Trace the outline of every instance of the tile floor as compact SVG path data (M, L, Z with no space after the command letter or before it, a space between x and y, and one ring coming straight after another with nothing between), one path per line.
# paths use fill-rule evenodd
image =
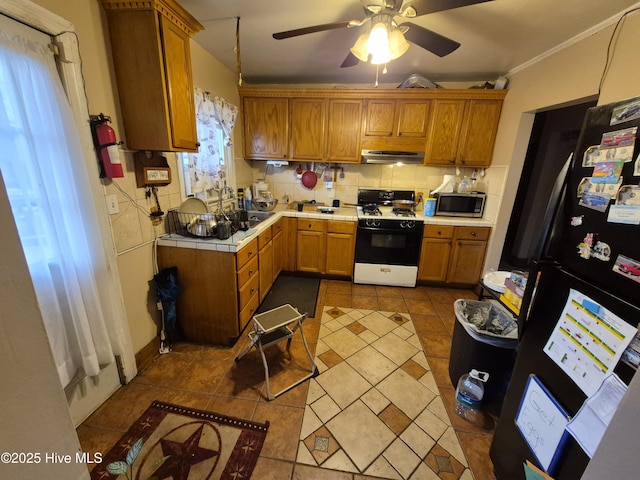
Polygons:
M458 479L494 480L488 452L491 441L491 418L487 416L485 426L476 426L458 417L453 410L455 390L450 381L448 371L449 353L455 318L452 302L458 298L476 298L472 291L418 286L414 289L357 285L342 281L322 280L315 317L305 320L304 331L322 374L288 391L271 402L266 402L262 364L255 349L238 362L233 361L248 341L244 335L232 348L210 347L186 343L174 345L172 354L159 356L128 385L120 389L76 429L84 451L105 453L155 399L261 422L270 421L270 429L253 477L268 480L360 480L377 478ZM267 350L271 371L271 391L277 392L305 373L309 365L302 341L296 337L292 343L290 358L274 347ZM408 383L421 395L406 395ZM348 378L352 379L347 390L337 387ZM360 428L349 428L345 418Z

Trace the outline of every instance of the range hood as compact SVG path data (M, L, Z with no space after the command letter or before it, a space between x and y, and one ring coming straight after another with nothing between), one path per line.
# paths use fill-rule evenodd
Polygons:
M422 165L425 155L424 151L410 151L388 150L362 150L362 163L371 164L395 164L399 163L403 164Z

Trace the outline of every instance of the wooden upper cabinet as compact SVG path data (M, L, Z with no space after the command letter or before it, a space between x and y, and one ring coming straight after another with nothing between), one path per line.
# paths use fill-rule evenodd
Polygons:
M341 99L330 99L328 105L327 138L326 161L331 162L360 163L361 159L361 151L360 140L362 124L363 106L363 101L359 99Z
M373 99L366 101L366 108L364 132L364 136L403 137L426 137L429 113L430 101L418 99Z
M204 27L173 0L150 0L143 2L123 2L119 0L100 0L106 11L115 72L124 126L127 148L135 150L173 151L198 151L190 49L190 38Z
M396 133L396 101L393 99L375 99L373 100L367 100L365 104L366 108L364 132L364 136L386 136L390 137Z
M466 117L459 148L458 161L462 166L488 167L491 163L493 151L502 105L502 101L492 100L468 100Z
M244 154L246 159L268 160L287 160L289 156L289 100L285 98L271 97L267 98L255 97L244 97L243 102L244 136Z
M427 141L425 159L425 163L431 165L443 165L450 166L456 163L460 134L462 129L466 100L448 99L445 100L434 100L429 131Z
M427 141L425 160L425 164L429 165L483 167L488 167L491 163L495 139L502 106L502 100L486 99L478 99L464 100L434 100L430 126Z
M420 151L425 151L425 165L487 167L490 163L503 99L507 92L503 90L392 89L386 90L360 89L307 89L263 88L240 88L243 108L245 158L257 160L291 160L345 163L360 163L362 149Z
M325 133L325 119L326 115L325 100L321 98L293 98L289 100L291 132L291 141L290 146L291 158L297 160L324 161L324 151L326 142Z

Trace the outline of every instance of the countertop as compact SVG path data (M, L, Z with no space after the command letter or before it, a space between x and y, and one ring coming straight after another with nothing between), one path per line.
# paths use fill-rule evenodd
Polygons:
M158 238L158 246L167 246L207 250L212 250L230 252L237 252L249 243L268 227L272 225L280 218L284 216L288 217L321 219L345 221L357 221L356 207L348 206L333 208L334 213L323 213L311 211L300 212L290 209L285 206L279 206L274 209L275 214L246 231L238 231L229 238L225 240L213 238L201 238L189 237L177 234L168 234ZM423 224L480 227L493 227L492 222L480 218L448 217L441 216L427 217L423 216L421 212L416 212L415 220L425 222Z

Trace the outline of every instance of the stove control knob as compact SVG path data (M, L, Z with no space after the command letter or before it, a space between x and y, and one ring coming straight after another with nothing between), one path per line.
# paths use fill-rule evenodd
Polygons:
M414 228L415 226L415 221L411 220L407 220L409 221L402 221L400 224L401 228Z

